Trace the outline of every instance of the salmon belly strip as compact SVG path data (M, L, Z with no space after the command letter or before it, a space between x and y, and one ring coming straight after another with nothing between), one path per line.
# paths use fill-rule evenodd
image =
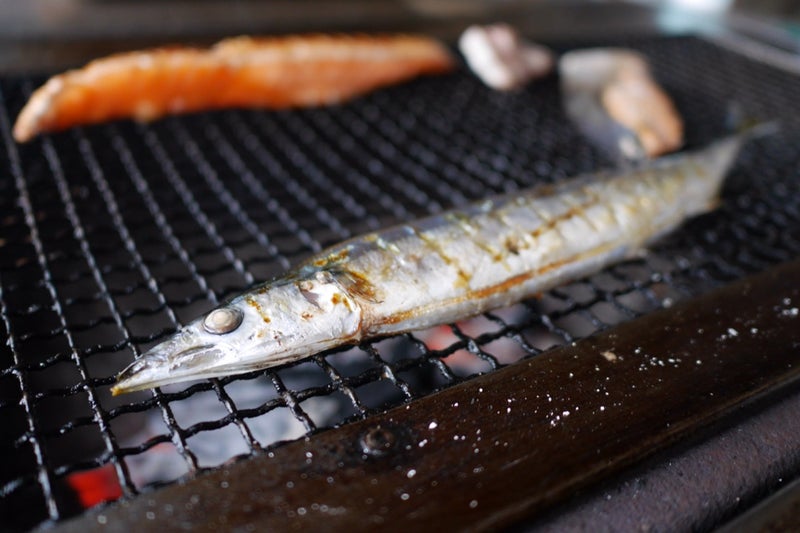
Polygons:
M444 73L454 68L454 61L448 50L436 40L420 36L309 35L273 38L240 37L224 40L209 49L167 48L118 54L96 60L83 67L53 77L34 93L20 114L14 128L14 138L22 143L41 133L61 130L77 125L128 117L147 122L169 114L235 107L275 109L325 105L344 101L380 87L404 81L422 74Z

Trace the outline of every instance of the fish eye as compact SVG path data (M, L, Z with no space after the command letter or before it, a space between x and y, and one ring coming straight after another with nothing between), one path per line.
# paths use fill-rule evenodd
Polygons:
M207 332L218 335L228 333L239 327L243 320L243 315L241 311L234 307L221 307L210 312L205 318L203 322L203 327Z

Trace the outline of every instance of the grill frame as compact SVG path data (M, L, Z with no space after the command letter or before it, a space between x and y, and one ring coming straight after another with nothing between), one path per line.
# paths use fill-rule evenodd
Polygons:
M27 428L11 445L17 450L31 446L38 465L34 481L42 487L49 521L68 517L69 496L60 495L59 480L88 466L113 465L125 497L140 493L124 459L167 443L187 460L189 472L206 470L188 441L201 434L230 426L240 433L248 454L267 453L281 443L260 444L248 421L278 408L288 410L310 436L323 429L303 404L339 389L354 410L333 425L370 417L390 406L410 402L443 386L440 380L416 385L402 375L428 364L452 385L464 381L442 359L463 349L493 369L501 364L484 346L507 338L535 354L542 352L524 334L536 327L568 343L592 330L608 328L591 310L606 302L626 319L728 282L792 257L798 250L796 205L783 204L760 183L746 184L758 162L791 164L797 158L780 150L778 140L765 140L746 150L723 195L728 201L719 212L689 223L683 230L656 245L650 257L625 263L591 279L593 296L582 296L583 281L550 292L539 301L524 303L527 323L509 323L495 313L486 315L491 331L474 336L453 325L449 345L435 351L416 335L364 344L362 357L369 369L352 375L322 354L306 365L327 376L328 383L295 391L284 384L287 373L277 371L211 381L156 394L154 398L114 404L100 394L111 384L113 372L104 369L99 379L89 364L101 354L136 353L165 336L173 327L259 279L279 274L290 263L354 233L355 226L380 227L489 193L522 186L532 179L553 180L608 165L608 161L565 125L552 79L519 95L494 95L463 73L450 78L422 80L374 94L337 109L279 113L225 112L170 119L147 127L121 123L69 132L17 148L9 137L10 116L33 86L30 80L5 80L0 121L5 149L3 156L14 182L3 181L3 191L21 191L14 201L3 201L18 217L4 224L4 248L17 250L14 260L3 264L2 323L11 342L2 355L14 359L1 376L18 380L24 393L4 401L1 408L33 410L54 395L29 393L29 374L66 363L77 368L78 382L60 386L67 396L85 395L91 413L43 431L36 416L27 416ZM747 101L749 114L766 117L792 99L769 92L769 79L789 75L693 38L684 38L713 52L723 66L754 72L745 86L733 84L733 96ZM688 117L689 145L699 145L723 131L724 105L703 106L691 101L693 80L666 75L664 82ZM51 450L41 444L86 426L88 419L97 424L106 453L56 469L44 464ZM157 407L168 431L131 447L121 445L113 420ZM184 427L171 405L207 392L215 395L228 414ZM115 247L98 247L99 224L84 225L91 195L102 200L118 234L119 246L132 260L114 265ZM255 380L265 374L275 395L254 409L239 409L227 389L233 382ZM203 226L212 247L197 243L183 227L188 217L171 215L150 174L161 176L196 226ZM40 337L46 341L63 335L67 350L52 350L32 367L14 346ZM358 390L384 378L396 391L392 403L366 404ZM679 40L655 40L630 43L643 48L663 74L667 47ZM57 306L30 333L19 327L26 305L39 305L30 315L44 311L47 298ZM114 343L86 343L80 334L112 323L123 337ZM177 285L169 260L184 265L196 287L169 297L164 288ZM19 292L33 263L43 266L43 277L30 301L19 303ZM111 311L81 324L65 309L99 302ZM420 135L395 169L386 164L410 128ZM90 268L71 279L68 264L52 270L47 265L77 256ZM449 131L441 114L469 108L480 111L464 116L456 131ZM19 236L19 227L36 228L52 216L57 234ZM140 229L154 220L163 242L150 248ZM156 306L125 302L152 288ZM289 179L267 181L249 168L257 165ZM727 88L723 80L704 78L699 82L716 94ZM759 236L767 246L754 239L742 253L724 242L741 243L743 236ZM417 357L395 357L390 348L394 342L418 353ZM109 176L121 169L131 181L122 192ZM212 209L196 189L200 186L225 204ZM796 139L795 117L790 115L781 139ZM243 180L235 187L220 177L225 167ZM336 168L345 168L346 188L330 180ZM265 153L263 139L274 137L283 149ZM83 192L72 176L76 166L91 189ZM256 213L251 200L266 207L277 223ZM545 106L530 125L530 101ZM80 292L93 285L100 297L81 300ZM333 201L321 202L308 189L332 193ZM243 250L254 240L262 255L249 256ZM378 139L362 143L368 135L348 133L355 126ZM754 221L736 216L750 209L759 211ZM3 485L3 494L14 494L16 478ZM58 244L71 238L78 246L62 251ZM251 151L246 131L262 141ZM131 198L139 198L141 216L130 208ZM756 201L749 200L742 187L754 187ZM435 93L454 86L461 89L444 97ZM626 305L619 300L630 292L639 295ZM165 262L159 249L169 249L174 257ZM151 159L135 157L136 149L151 153ZM421 128L407 122L408 110ZM378 208L368 205L375 190ZM53 203L54 212L35 207ZM115 337L106 330L98 338ZM516 132L511 140L504 127Z

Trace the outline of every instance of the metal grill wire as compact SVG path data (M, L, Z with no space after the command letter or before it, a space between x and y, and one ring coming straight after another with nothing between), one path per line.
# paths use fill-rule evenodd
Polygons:
M758 63L693 37L634 42L651 58L656 73L686 118L689 146L698 146L722 133L729 102L740 102L749 116L786 118L782 133L747 146L727 182L721 209L692 221L654 246L649 254L512 307L446 327L386 339L323 354L290 367L111 398L109 390L116 372L182 324L256 282L276 276L312 253L348 237L487 196L610 166L564 119L554 78L512 94L493 93L466 73L421 80L377 92L352 103L329 108L287 112L230 111L171 118L147 125L122 122L73 130L20 146L10 139L10 123L39 80L5 78L0 85L0 168L0 336L0 412L2 459L0 470L0 517L11 530L63 519L99 501L134 495L238 457L268 452L282 442L398 405L474 375L573 340L791 258L800 252L800 201L795 96L798 77Z

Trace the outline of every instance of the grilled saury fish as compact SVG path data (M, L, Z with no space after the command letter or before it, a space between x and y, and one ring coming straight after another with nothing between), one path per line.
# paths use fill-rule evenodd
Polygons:
M291 362L337 346L357 343L363 339L414 330L454 321L515 302L634 255L655 238L677 227L684 219L714 208L723 179L745 137L732 135L696 152L674 155L625 172L590 175L497 197L346 241L315 256L284 277L255 287L190 323L123 370L112 390L115 394L178 382L247 372Z

